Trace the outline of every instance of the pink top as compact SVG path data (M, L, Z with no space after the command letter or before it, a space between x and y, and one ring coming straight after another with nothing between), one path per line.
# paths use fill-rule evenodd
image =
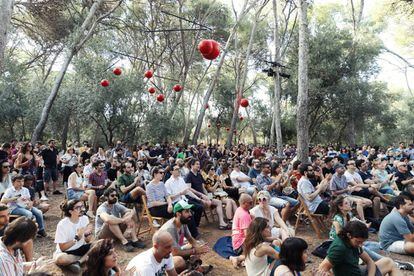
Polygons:
M238 207L234 215L232 227L232 245L234 250L236 250L241 247L244 242L245 238L245 235L244 230L246 230L249 226L252 221L252 219L248 211L240 207Z

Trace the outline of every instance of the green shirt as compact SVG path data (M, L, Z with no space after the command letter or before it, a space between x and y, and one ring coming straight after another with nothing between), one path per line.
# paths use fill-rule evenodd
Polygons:
M345 275L350 276L360 276L362 275L361 271L359 267L359 256L363 252L362 248L355 248L343 242L341 238L336 237L329 248L327 257L330 262L333 266L333 271L335 276L341 276Z
M124 173L125 174L120 175L117 180L117 187L118 193L119 195L123 195L122 191L121 191L120 187L124 186L128 186L132 184L134 182L135 178L133 175L129 175Z

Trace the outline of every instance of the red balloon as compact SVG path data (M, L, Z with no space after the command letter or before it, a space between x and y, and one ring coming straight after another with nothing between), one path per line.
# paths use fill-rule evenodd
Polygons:
M100 84L102 85L100 86L107 87L108 87L110 83L109 80L105 79L103 79Z
M230 128L226 128L226 131L229 132L230 130Z
M157 97L157 101L159 102L163 102L164 100L164 95L163 94L159 94Z
M121 68L117 67L113 69L113 73L118 76L122 74L122 72Z
M178 92L182 90L182 86L178 84L177 84L173 86L173 90L176 92Z
M243 121L244 117L242 116L240 116L239 120L240 118L240 121Z
M209 108L209 104L208 103L205 105L205 109L208 109Z
M153 87L149 87L151 88L148 88L148 92L151 94L155 93L156 91L157 90Z
M214 40L203 40L199 43L198 48L199 50L202 55L205 59L212 60L216 59L220 54L220 46L218 42Z
M212 125L208 124L208 128L212 127L210 126Z
M240 105L243 107L248 107L249 105L249 103L247 99L243 98L242 100L241 98Z
M233 133L236 134L237 134L237 130L234 130Z
M151 78L153 76L153 72L150 70L149 70L145 72L144 76L147 78Z

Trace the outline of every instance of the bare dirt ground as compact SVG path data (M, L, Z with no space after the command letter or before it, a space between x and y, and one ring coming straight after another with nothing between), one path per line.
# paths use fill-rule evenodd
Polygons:
M46 256L51 259L55 250L54 237L57 224L61 218L61 213L59 206L63 199L63 196L50 195L51 210L45 214L46 229L48 236L47 238L37 238L34 243L34 257ZM221 257L213 251L211 251L202 257L204 264L210 264L215 267L210 275L247 275L244 269L234 269L229 261ZM308 256L309 263L303 275L313 275L312 271L314 271L322 260L310 254L310 252L324 240L318 239L310 226L302 225L296 233L296 235L306 240L309 245ZM201 227L202 239L207 242L211 248L219 237L230 235L230 231L217 230L217 222L208 225L203 219ZM143 250L138 251L131 253L126 253L118 246L117 251L119 256L118 259L121 268L125 268L129 261L131 259ZM46 270L54 275L71 275L63 272L55 265L47 265ZM394 254L388 254L391 258L404 261L414 262L414 257ZM147 234L141 237L149 248L151 245L151 236ZM400 271L405 275L414 275L414 272ZM375 239L375 234L370 238Z

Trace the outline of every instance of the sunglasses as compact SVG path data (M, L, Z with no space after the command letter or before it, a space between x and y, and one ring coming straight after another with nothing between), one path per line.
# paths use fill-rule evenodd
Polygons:
M1 167L6 168L10 168L10 165L4 165Z
M164 174L166 172L162 171L159 171L158 174Z
M258 198L258 201L261 202L265 202L268 200L265 198Z
M111 198L114 198L118 196L116 194L112 194L108 196Z
M210 171L214 171L214 168L210 168Z

